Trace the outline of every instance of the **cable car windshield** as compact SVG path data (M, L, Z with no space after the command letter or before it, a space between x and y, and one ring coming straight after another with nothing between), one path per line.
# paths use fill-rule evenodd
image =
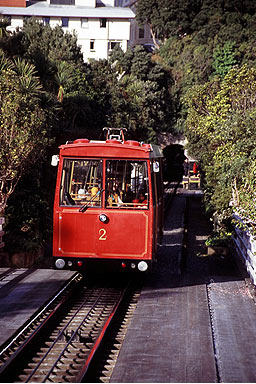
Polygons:
M61 182L60 195L60 205L83 205L87 203L89 207L101 207L101 198L102 194L98 193L101 189L102 185L102 160L86 160L64 159Z
M149 201L148 176L147 163L144 161L116 160L108 160L106 163L106 184L105 188L106 194L106 208L128 208L132 209L136 208L143 209L147 209Z

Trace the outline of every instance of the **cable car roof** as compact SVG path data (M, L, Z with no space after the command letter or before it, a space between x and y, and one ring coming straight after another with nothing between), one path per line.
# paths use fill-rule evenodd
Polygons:
M108 139L105 141L97 141L85 139L77 139L77 140L68 142L64 145L59 146L60 152L62 156L71 156L86 157L90 156L95 157L128 158L156 158L163 157L162 151L160 147L156 145L152 144L147 144L132 140L123 141L114 139Z

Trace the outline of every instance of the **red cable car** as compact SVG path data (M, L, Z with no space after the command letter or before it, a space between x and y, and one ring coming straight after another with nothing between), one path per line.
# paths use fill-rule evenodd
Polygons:
M64 269L85 270L92 264L110 266L112 270L118 268L145 271L151 267L152 261L156 258L157 246L162 234L163 210L162 153L158 146L140 143L136 141L124 141L124 129L104 128L108 131L106 141L92 141L85 139L80 139L60 146L60 154L54 165L58 165L58 169L54 207L53 248L53 255L56 269Z

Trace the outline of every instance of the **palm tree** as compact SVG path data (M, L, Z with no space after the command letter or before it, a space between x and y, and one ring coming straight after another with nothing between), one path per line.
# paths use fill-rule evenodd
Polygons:
M0 73L4 72L2 71L9 72L13 72L14 66L14 65L10 59L5 56L4 52L0 49Z
M63 101L65 91L65 87L72 78L73 75L70 69L70 64L64 61L57 63L57 72L55 76L55 80L57 85L58 85L58 93L57 98L60 103L64 102Z
M2 39L8 36L10 33L7 29L7 27L11 25L10 21L6 18L4 18L0 20L0 39Z
M42 86L40 82L39 78L36 74L35 66L32 64L22 59L18 58L19 59L14 59L14 66L13 70L14 72L17 76L17 83L16 88L18 92L24 95L31 96L39 97L42 93Z

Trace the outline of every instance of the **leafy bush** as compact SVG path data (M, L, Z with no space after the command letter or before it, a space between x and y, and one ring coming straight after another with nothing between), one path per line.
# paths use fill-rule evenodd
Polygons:
M10 254L24 252L32 253L37 252L44 247L44 245L50 242L52 229L52 205L51 188L45 184L40 182L38 170L34 169L33 171L21 180L12 196L10 197L6 211L5 241L6 245L6 249Z
M210 236L205 242L206 246L227 246L230 240L232 233L233 232L219 231L214 231Z

